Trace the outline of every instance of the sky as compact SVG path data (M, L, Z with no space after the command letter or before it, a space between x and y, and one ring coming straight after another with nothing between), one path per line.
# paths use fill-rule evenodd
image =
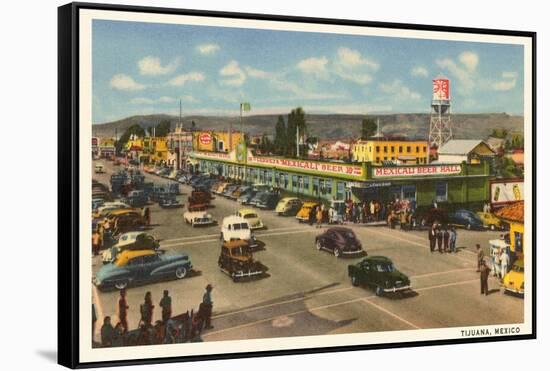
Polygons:
M93 20L92 31L93 98L92 120L94 124L107 122L135 115L162 113L178 115L180 99L183 115L239 115L239 102L250 102L252 109L248 114L285 114L295 107L302 106L307 113L343 113L364 114L387 113L429 113L433 78L442 75L450 79L453 113L474 113L505 112L511 114L523 114L523 47L516 45L333 34L148 23L121 21Z

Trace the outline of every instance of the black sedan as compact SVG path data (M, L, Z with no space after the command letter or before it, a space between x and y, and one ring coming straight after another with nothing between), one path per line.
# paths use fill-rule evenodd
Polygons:
M339 257L345 255L354 255L367 254L363 251L361 242L358 239L355 234L351 229L343 227L334 227L328 229L323 233L319 235L315 238L315 245L318 250L325 250L334 254L334 256Z

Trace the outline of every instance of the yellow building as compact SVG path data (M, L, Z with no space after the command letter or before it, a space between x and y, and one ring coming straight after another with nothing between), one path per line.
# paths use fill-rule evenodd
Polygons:
M193 149L196 151L205 151L230 152L234 150L241 139L241 132L232 132L231 142L230 140L228 131L198 131L193 133Z
M502 220L510 225L510 250L518 257L522 257L524 250L524 201L519 201L507 206L505 206L495 212L495 215Z
M165 137L146 137L142 138L138 137L133 137L126 143L126 151L130 153L132 157L143 163L167 163L169 152L167 140Z
M369 140L359 140L352 145L352 160L356 162L371 162L375 164L380 164L384 161L390 161L399 164L427 164L428 148L428 141L390 140L392 139L371 139Z

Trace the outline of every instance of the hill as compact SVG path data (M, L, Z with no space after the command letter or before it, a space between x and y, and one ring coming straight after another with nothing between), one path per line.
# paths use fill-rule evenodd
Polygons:
M503 113L488 113L484 114L454 114L452 118L454 137L458 139L485 139L494 128L502 128L512 132L523 133L524 120L522 116L513 116ZM335 138L358 137L364 115L322 114L307 114L306 118L310 135L328 139ZM404 114L385 114L369 116L375 119L379 119L381 131L386 134L394 134L405 135L410 138L426 138L429 130L430 114L418 113L408 113ZM157 114L153 115L133 116L121 120L100 124L93 125L93 132L96 137L115 136L115 131L120 135L130 126L138 124L145 128L158 124L161 120L169 120L173 129L180 119L176 116ZM193 120L196 124L196 128L200 130L226 130L232 122L234 130L239 130L239 117L205 116L184 116L183 121L185 127L190 127ZM244 130L252 134L266 134L273 135L278 115L252 115L243 118Z

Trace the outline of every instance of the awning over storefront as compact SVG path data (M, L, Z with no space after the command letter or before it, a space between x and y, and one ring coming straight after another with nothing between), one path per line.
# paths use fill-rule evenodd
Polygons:
M391 186L391 182L387 181L385 182L346 182L346 188L350 189L353 188L367 189L376 188L386 187Z

